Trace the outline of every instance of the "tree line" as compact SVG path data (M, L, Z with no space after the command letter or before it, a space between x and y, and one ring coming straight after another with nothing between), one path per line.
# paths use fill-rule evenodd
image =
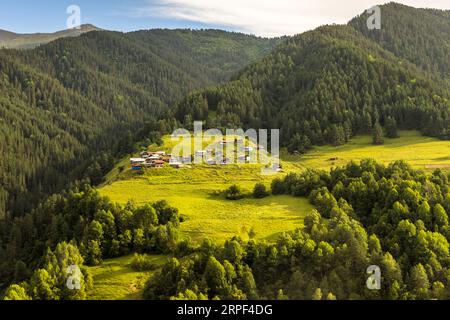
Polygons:
M55 195L31 214L17 219L15 223L1 230L3 245L0 250L2 278L6 289L4 299L83 299L92 284L92 278L84 265L96 265L104 258L120 256L132 253L169 253L173 258L147 282L143 294L146 299L330 299L448 299L450 295L450 259L449 250L450 230L448 214L450 210L450 175L439 170L429 173L414 169L401 160L385 166L369 159L327 171L308 170L272 180L270 191L273 195L287 194L296 197L308 197L315 208L305 217L304 227L292 232L285 232L274 243L234 237L222 244L206 239L199 245L192 244L189 239L180 237L177 230L181 220L177 210L163 202L137 207L130 203L125 206L113 204L90 187L84 186L61 195ZM75 261L81 264L84 288L76 294L65 289L66 278L61 277L61 270ZM381 268L381 290L369 290L366 285L367 275L366 270L371 264ZM133 263L135 268L154 269L144 256L136 256ZM261 191L263 186L257 185L254 191Z
M316 208L305 217L303 228L283 234L275 243L259 242L255 240L244 241L236 236L222 245L206 240L184 258L175 257L147 283L144 294L147 299L294 299L318 300L351 299L450 299L450 261L449 250L450 230L448 216L450 209L450 191L449 174L438 170L430 174L412 168L404 162L398 161L386 166L371 160L364 160L359 163L352 162L343 167L333 169L329 172L310 170L300 173L293 173L272 182L271 190L273 195L284 194L309 198ZM367 275L366 270L371 264L381 268L381 290L369 290L366 285Z
M71 265L76 265L83 270L82 279L90 276L84 266L92 266L100 264L103 259L123 256L132 253L174 253L178 247L180 217L177 209L171 207L164 201L138 206L130 202L124 206L112 203L108 198L101 197L98 192L86 184L75 186L69 191L52 196L30 213L1 226L0 231L0 288L4 289L12 284L6 291L5 296L12 299L17 294L26 292L26 296L35 299L82 299L86 297L86 292L92 285L92 279L86 282L91 284L85 286L76 294L66 288L67 277L66 268Z

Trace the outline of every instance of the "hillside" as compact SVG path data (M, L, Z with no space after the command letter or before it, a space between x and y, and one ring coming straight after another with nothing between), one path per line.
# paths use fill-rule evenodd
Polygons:
M194 245L200 244L199 252L206 252L207 239L226 252L230 250L230 242L236 241L245 249L248 245L249 251L242 260L251 265L258 289L274 298L281 285L276 280L284 279L283 291L292 299L310 299L316 287L346 299L345 291L374 298L370 293L363 293L359 283L351 288L341 284L353 278L347 274L355 261L355 255L347 258L350 263L338 269L341 254L333 251L323 243L319 244L317 237L330 228L332 236L319 239L328 243L348 238L350 230L359 230L360 234L361 247L349 250L354 254L362 254L359 261L363 266L373 259L363 256L372 252L374 237L380 238L380 250L386 250L382 269L388 274L388 265L402 271L401 275L386 279L386 286L395 291L383 290L376 294L388 299L398 299L400 292L410 299L414 299L414 285L408 283L409 273L417 263L429 264L428 256L433 255L434 241L439 241L442 262L447 260L448 234L447 218L432 218L441 207L430 208L440 202L449 211L450 194L439 200L424 200L432 183L439 183L447 193L448 174L450 142L422 136L416 131L399 131L400 138L387 139L383 146L373 146L369 135L355 136L346 145L335 147L328 145L313 148L303 155L282 154L283 172L276 176L266 177L258 175L258 168L248 164L223 166L192 165L181 169L164 168L158 169L146 169L142 172L132 171L127 159L118 165L124 167L122 172L114 176L98 192L121 204L132 203L139 205L164 199L179 209L183 221L180 226L181 235L189 237ZM298 250L305 254L303 260L282 264L270 282L265 281L268 270L273 270L265 264L257 267L253 255L255 247L260 248L265 243L281 251L273 255L283 261L282 248L308 229L312 234L300 237ZM217 192L234 183L249 193L258 181L268 185L273 178L288 185L280 192L272 185L273 195L261 199L246 198L236 201L227 200ZM133 283L137 282L136 274L124 263L114 260L93 269L103 271L113 262L117 271L114 281L105 275L99 280L99 287L96 291L108 296L116 292L122 297L124 278ZM310 263L314 263L316 267L343 273L336 283L328 284L329 277L336 277L334 273L316 277L313 270L307 279L317 279L313 289L295 275L287 278L281 275L289 271L288 265L304 272L309 269ZM160 280L157 272L140 292L148 299L160 299L175 296L177 291L170 291ZM413 220L422 231L407 233L414 249L398 248L404 225ZM163 146L151 145L150 150L171 150L170 137L165 137ZM323 251L327 257L337 257L333 264L323 264ZM394 281L404 282L408 289L395 289ZM425 257L413 252L428 245ZM153 290L165 293L157 296L147 289L158 285L159 289ZM336 252L355 242L349 240L342 246L336 245ZM103 286L106 281L114 283L114 292ZM310 201L322 215L320 220L307 199L308 194ZM320 221L324 224L316 230L310 226ZM180 264L189 269L183 262L193 256L189 255L180 260ZM201 271L195 268L196 277L202 279ZM298 260L298 251L289 251ZM440 279L440 276L430 275L430 279ZM350 220L354 223L351 227L345 227ZM420 242L425 236L431 242ZM248 241L249 229L254 233ZM419 218L427 222L425 228ZM318 241L315 245L304 241ZM431 226L442 222L442 227ZM218 254L217 259L226 264ZM429 295L439 294L430 290ZM330 210L336 204L340 207ZM288 232L299 227L296 232ZM258 250L264 256L264 250ZM171 271L164 269L164 274ZM166 268L173 265L169 262Z
M171 63L176 65L181 69L192 69L192 63L200 72L204 72L212 81L211 83L227 80L251 62L255 62L266 55L284 39L281 38L263 39L248 35L237 33L231 33L220 30L206 30L201 32L190 30L178 30L156 29L149 31L139 31L128 34L127 36L136 42L160 56L164 56ZM174 53L166 51L167 46L171 48Z
M72 29L64 30L53 33L45 33L23 34L19 34L3 30L0 30L0 48L23 49L31 49L58 39L68 37L76 37L88 32L101 30L95 26L88 24L84 24L86 25L81 25L79 29Z
M353 26L366 37L378 43L384 48L397 56L410 62L418 66L432 76L441 76L450 80L450 11L446 11L433 9L418 9L395 3L391 3L386 5L381 6L382 18L382 29L370 31L366 25L367 15L362 15L350 21L349 25Z
M281 128L281 143L291 151L303 151L310 146L328 143L335 145L345 144L354 134L370 133L378 125L385 126L389 123L402 129L419 130L424 134L445 139L449 138L449 88L441 81L434 81L420 67L397 56L363 35L351 26L325 26L289 39L276 48L272 53L244 70L230 82L217 88L196 92L180 102L174 112L176 118L187 125L193 120L205 120L209 127ZM437 51L446 46L444 42L435 46ZM427 20L416 19L416 23L427 23Z
M277 41L211 30L199 31L162 31L157 30L128 34L102 31L88 33L76 38L64 38L32 50L21 51L4 49L0 51L1 89L0 97L2 120L0 124L0 149L3 153L0 163L1 170L0 177L0 217L7 212L22 213L30 210L35 202L44 195L59 190L65 185L76 178L90 178L93 183L100 182L104 174L112 167L114 155L127 153L133 150L135 141L158 135L174 126L175 120L167 115L169 106L192 90L212 85L271 48ZM190 38L186 43L180 42L180 34ZM143 41L141 37L148 37L148 42ZM246 50L241 49L248 42ZM234 62L239 56L239 63ZM204 52L200 57L199 50ZM207 61L212 61L209 67Z
M252 228L256 235L256 239L275 239L281 232L290 230L302 225L303 217L312 209L304 199L297 199L290 197L269 197L265 199L247 199L236 202L226 200L217 193L236 183L244 191L250 193L256 183L262 182L268 186L276 176L260 176L260 166L247 164L243 165L216 166L196 165L179 170L170 168L148 169L141 173L132 172L128 158L121 161L107 177L108 181L98 189L101 194L121 204L126 204L129 200L140 205L166 199L170 205L177 207L186 218L180 230L196 242L209 238L220 243L237 234L245 239ZM351 161L359 161L365 159L374 159L386 165L399 160L405 160L415 168L427 171L450 168L450 142L424 137L414 131L401 131L399 138L387 139L383 146L371 146L371 136L364 135L353 137L347 144L337 147L329 145L313 148L303 155L294 155L283 153L282 160L283 172L277 176L282 177L290 173L316 169L329 170L337 166L345 166ZM151 145L149 149L153 151L164 150L169 153L173 145L168 137L164 137L162 146ZM124 171L119 173L118 167L123 167Z

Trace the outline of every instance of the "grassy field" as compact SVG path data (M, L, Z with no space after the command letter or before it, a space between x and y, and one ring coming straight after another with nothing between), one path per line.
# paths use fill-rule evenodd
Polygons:
M301 169L308 168L329 169L330 167L343 165L347 163L351 160L360 160L366 158L373 158L386 164L400 159L405 160L417 169L430 169L441 168L446 169L450 168L450 141L443 141L428 137L424 137L415 131L400 131L400 138L394 139L385 139L385 144L380 146L375 146L371 145L371 137L367 136L358 136L352 139L348 144L337 147L327 146L315 147L305 155L299 156L291 156L283 158L286 166L290 169ZM329 160L336 157L339 160L333 161Z
M88 292L88 299L95 300L137 300L141 298L142 289L146 281L155 271L151 272L136 272L129 266L134 256L132 255L119 258L106 260L99 266L89 268L93 275L94 281L94 289L90 292ZM167 260L166 256L155 256L152 256L154 265L163 265Z
M120 203L132 200L139 204L164 199L179 209L186 219L182 226L182 232L197 241L207 237L220 241L235 235L246 237L250 229L254 230L258 239L272 239L281 232L292 230L302 225L303 217L313 208L306 199L295 198L287 196L273 196L260 200L250 198L238 201L229 201L215 194L233 184L237 184L249 193L258 181L269 185L274 176L262 176L258 165L243 165L213 166L199 165L178 169L167 168L159 169L148 169L141 175L130 171L128 162L126 158L120 165L126 168L121 174L117 168L110 173L107 183L100 189L101 193ZM417 131L400 132L401 137L396 139L385 139L385 146L372 146L370 136L359 136L352 139L348 144L338 147L327 146L315 147L303 156L282 156L283 172L278 175L282 175L292 171L299 171L309 168L325 169L346 164L351 160L359 160L365 158L373 158L384 163L389 163L402 158L417 168L432 170L438 167L445 168L450 167L450 142L421 136ZM163 147L153 146L149 149L153 151L160 149L170 152L173 142L166 136ZM338 160L331 161L332 157Z
M257 239L272 239L284 231L290 231L302 226L304 216L313 208L306 199L302 199L285 196L270 197L260 200L248 198L238 201L229 201L216 194L234 184L239 185L245 192L250 193L256 183L261 182L269 186L274 176L267 176L261 175L261 165L250 164L221 166L193 165L180 169L175 169L168 167L160 169L146 169L144 174L140 175L129 170L128 159L124 159L107 177L108 182L99 191L104 195L109 196L112 200L123 204L131 200L138 204L166 200L173 206L177 207L186 220L182 224L181 231L196 241L208 238L221 242L233 236L238 235L246 239L250 230L254 231ZM164 146L150 146L148 150L155 151L162 150L170 153L177 142L168 137L164 137ZM120 166L127 168L124 172L120 173ZM203 143L202 148L206 147L209 143Z
M306 199L296 198L288 196L273 196L259 200L249 198L237 201L229 201L216 194L233 184L238 184L245 192L251 192L254 185L258 182L269 184L271 178L260 175L259 167L231 165L229 166L198 166L180 169L165 168L156 170L147 170L143 176L131 178L134 173L128 172L124 173L126 178L105 186L99 191L104 195L108 196L116 202L125 203L131 199L138 204L166 200L173 206L177 207L186 219L182 224L181 231L195 241L207 238L223 241L235 235L239 235L245 239L252 228L256 234L256 238L260 239L271 238L284 231L294 230L302 225L303 217L313 208Z

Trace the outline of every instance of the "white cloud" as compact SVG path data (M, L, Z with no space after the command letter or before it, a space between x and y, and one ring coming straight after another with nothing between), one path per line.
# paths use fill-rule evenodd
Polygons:
M292 35L316 28L321 25L334 23L341 24L348 22L351 18L361 13L374 5L391 2L380 0L271 0L158 0L149 2L147 6L138 8L134 13L139 16L158 17L196 22L211 25L227 26L236 30L263 36L271 36ZM399 0L398 2L417 7L430 7L444 9L450 9L450 0Z

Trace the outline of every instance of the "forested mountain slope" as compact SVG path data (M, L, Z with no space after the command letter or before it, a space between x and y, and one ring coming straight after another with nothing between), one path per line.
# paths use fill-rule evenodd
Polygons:
M69 37L75 37L91 31L100 30L100 29L94 26L89 24L84 24L86 25L81 25L79 29L69 29L60 31L53 33L45 33L23 34L19 34L11 32L4 30L0 30L0 47L8 48L25 49L31 49L36 47L50 42L60 38Z
M248 35L228 32L220 30L209 30L202 32L190 30L178 30L174 31L163 29L158 30L144 31L139 31L126 35L130 38L156 54L163 57L183 70L189 70L192 72L193 67L198 68L198 72L202 72L206 69L206 76L213 81L220 81L227 80L238 71L247 66L250 62L254 62L266 55L277 45L284 40L281 38L263 39ZM167 46L171 48L172 52L166 50Z
M4 49L0 51L0 132L0 149L2 153L0 166L0 218L8 211L19 213L28 211L41 196L60 189L66 183L80 177L90 177L95 184L113 164L113 155L132 151L134 140L168 130L175 122L167 114L168 106L194 89L216 84L230 73L263 54L279 41L210 30L200 31L172 31L156 30L127 34L112 32L92 32L76 38L61 39L33 50L21 51Z
M418 9L395 3L391 3L381 7L382 26L380 30L369 30L367 27L367 15L361 15L352 20L349 24L354 27L365 36L377 42L384 48L392 52L398 56L415 64L424 70L432 74L440 75L448 79L450 78L450 11L446 11L434 9Z
M425 134L443 138L449 138L449 89L441 80L435 81L418 66L397 56L350 26L325 26L289 39L262 60L248 67L231 82L217 88L195 93L179 103L175 111L175 117L187 124L193 120L205 119L210 127L227 127L240 126L256 128L281 128L282 144L293 150L301 151L308 146L327 143L339 145L345 142L355 133L370 133L375 126L390 124L403 128L420 130ZM402 13L408 16L409 8ZM440 47L436 43L436 50L441 51Z

